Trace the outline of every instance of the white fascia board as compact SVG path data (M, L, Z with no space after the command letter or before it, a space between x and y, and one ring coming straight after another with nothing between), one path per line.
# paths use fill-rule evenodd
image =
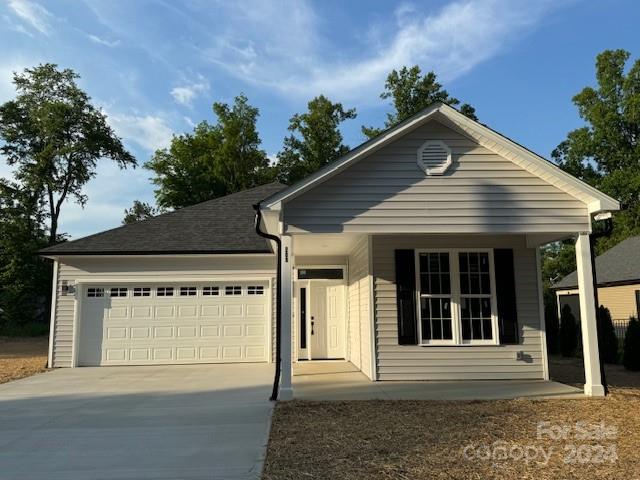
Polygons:
M491 142L511 152L513 155L506 155L502 152L495 152L504 156L544 180L550 180L540 175L539 169L544 173L555 179L554 186L577 198L586 204L590 214L605 211L613 211L621 209L619 202L566 172L549 161L485 126L466 117L452 107L443 104L439 109L440 113L450 120L477 141L490 150L496 151L495 146L491 145ZM589 199L576 197L569 187L573 187Z

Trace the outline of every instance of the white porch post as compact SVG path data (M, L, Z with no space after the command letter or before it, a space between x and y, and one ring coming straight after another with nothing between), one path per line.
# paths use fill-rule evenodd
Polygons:
M292 268L293 262L292 241L292 237L287 235L281 235L281 242L282 253L281 258L281 292L279 292L281 300L281 330L280 334L281 348L281 376L279 394L278 396L279 400L290 400L293 398L292 375Z
M605 396L601 378L597 331L596 312L594 300L593 275L591 260L591 252L589 235L585 233L580 233L575 243L576 251L577 271L579 295L582 338L584 359L585 377L584 391L587 396Z

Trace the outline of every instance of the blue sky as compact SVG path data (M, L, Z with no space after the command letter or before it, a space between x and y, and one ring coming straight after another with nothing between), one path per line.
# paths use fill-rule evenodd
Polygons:
M201 119L212 120L211 105L214 101L229 102L242 91L260 111L259 129L264 148L270 156L278 153L291 115L304 110L308 100L321 93L358 110L358 118L343 125L345 143L354 146L362 141L360 125L381 125L390 106L379 98L387 72L403 65L419 64L424 71L434 70L451 94L475 106L481 121L546 157L568 132L581 124L570 98L583 87L594 83L594 56L604 49L623 48L629 50L634 61L640 53L640 2L633 0L484 0L383 2L377 0L329 1L101 0L0 0L0 103L12 98L11 72L48 61L72 68L82 76L81 85L107 114L110 122L142 166L156 148L167 146L172 134L188 131ZM121 224L124 209L137 199L153 202L153 187L144 168L122 171L103 161L96 178L85 187L90 200L84 209L72 204L66 205L61 217L61 229L75 238ZM0 161L0 175L10 175L10 169Z

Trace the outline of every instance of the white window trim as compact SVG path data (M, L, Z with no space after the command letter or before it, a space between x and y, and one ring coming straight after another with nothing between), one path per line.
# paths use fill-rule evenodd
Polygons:
M414 253L415 268L417 324L418 338L418 345L423 346L476 346L499 345L499 340L495 275L494 256L494 249L482 248L458 248L456 249L416 249ZM460 286L459 261L459 253L468 253L487 253L489 257L489 269L491 296L490 298L491 306L492 340L463 340L461 322L461 301L463 297ZM448 253L450 270L451 295L442 294L424 295L425 298L451 298L452 340L422 340L422 333L421 284L419 259L421 253ZM480 298L486 297L486 295L472 294L465 294L464 299L473 297Z

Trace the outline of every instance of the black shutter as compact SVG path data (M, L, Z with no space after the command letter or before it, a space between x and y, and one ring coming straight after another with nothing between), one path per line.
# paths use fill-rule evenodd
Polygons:
M418 345L417 333L416 296L415 257L414 250L395 250L395 257L397 300L398 332L398 341L400 345Z
M501 344L518 344L518 329L514 264L513 249L494 249L495 276L499 330Z

